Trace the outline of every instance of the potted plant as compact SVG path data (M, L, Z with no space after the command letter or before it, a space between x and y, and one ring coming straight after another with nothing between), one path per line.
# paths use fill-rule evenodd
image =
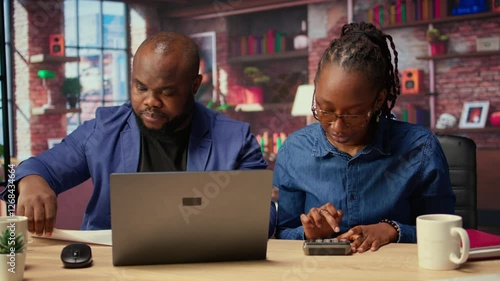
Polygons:
M244 90L245 103L249 104L256 103L263 104L263 90L262 86L266 84L270 81L270 77L261 72L257 67L249 66L244 68L243 72L245 77L245 92Z
M11 234L12 230L6 227L0 234L0 280L11 281L19 281L23 280L24 271L26 255L25 251L25 241L24 236L22 232Z
M71 108L75 108L79 101L80 96L82 88L80 81L78 77L72 77L70 78L65 78L62 89L62 93L66 98L70 107Z
M431 55L434 55L445 54L447 49L447 43L449 38L447 35L441 34L441 32L436 28L432 28L427 30L426 37L427 40L430 44L431 51Z

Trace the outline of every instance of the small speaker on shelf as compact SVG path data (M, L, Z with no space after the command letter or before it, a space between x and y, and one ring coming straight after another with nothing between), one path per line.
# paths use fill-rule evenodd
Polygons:
M492 0L491 10L496 12L500 12L500 0Z
M423 90L422 83L423 75L423 71L419 69L405 69L402 73L402 94L418 94L422 92Z
M49 50L50 55L55 56L64 56L65 52L64 41L64 35L60 34L53 34L49 35L49 44L50 52Z

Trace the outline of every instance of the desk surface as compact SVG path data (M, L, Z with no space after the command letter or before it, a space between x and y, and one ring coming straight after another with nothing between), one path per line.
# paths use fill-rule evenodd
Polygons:
M48 280L52 281L65 280L104 280L108 281L121 280L250 280L368 280L431 280L494 274L498 274L493 280L500 280L500 260L478 261L465 263L459 270L445 271L432 271L419 268L417 262L417 244L392 244L382 247L378 252L370 252L348 256L305 256L302 251L302 241L279 240L269 239L267 255L267 260L256 261L161 265L145 266L113 267L111 247L105 246L92 245L94 263L92 267L81 269L63 269L60 257L61 249L70 242L59 241L34 238L34 242L29 244L27 256L24 280Z

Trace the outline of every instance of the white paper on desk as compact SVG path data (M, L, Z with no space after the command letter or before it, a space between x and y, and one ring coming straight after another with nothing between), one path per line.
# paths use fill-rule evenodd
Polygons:
M71 241L95 244L111 246L112 245L111 230L70 230L54 229L51 237L37 236L35 237L42 238L60 240Z
M434 281L498 281L500 276L500 274L485 274L481 275L477 275L464 277L458 277L443 279L437 279Z

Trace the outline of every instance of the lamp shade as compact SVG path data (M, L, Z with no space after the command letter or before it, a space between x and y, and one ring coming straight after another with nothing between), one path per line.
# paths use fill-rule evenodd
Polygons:
M43 79L48 79L55 78L56 76L55 72L48 70L39 70L38 72L38 76Z
M297 90L293 104L291 114L293 116L308 116L312 115L311 107L312 103L312 100L314 92L314 84L307 84L305 85L300 85Z

